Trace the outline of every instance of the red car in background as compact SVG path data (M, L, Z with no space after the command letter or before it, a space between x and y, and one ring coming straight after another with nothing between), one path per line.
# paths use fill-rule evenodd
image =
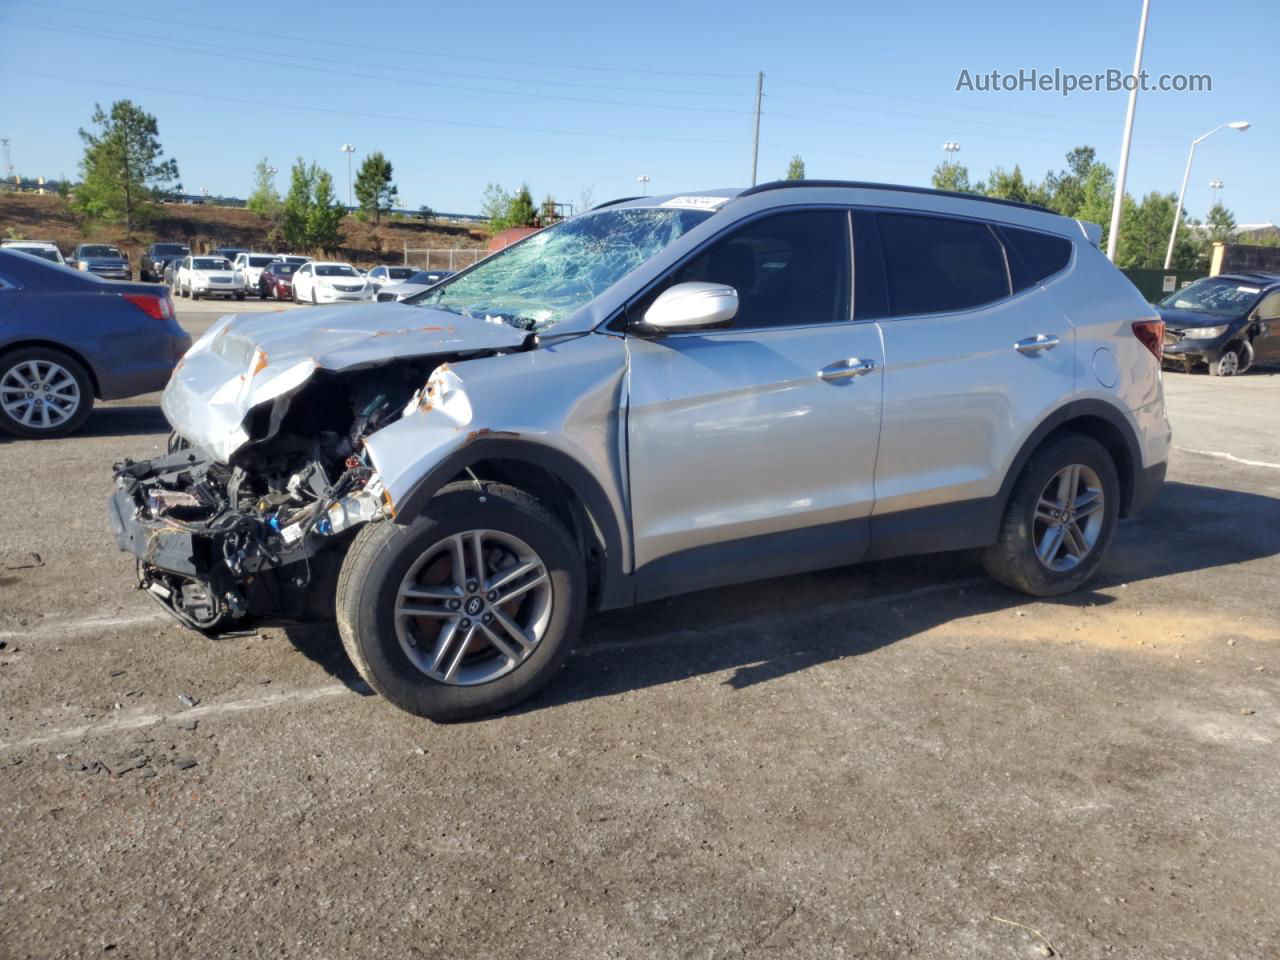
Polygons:
M301 264L282 261L276 261L263 268L259 277L258 288L258 294L261 299L294 300L292 276Z

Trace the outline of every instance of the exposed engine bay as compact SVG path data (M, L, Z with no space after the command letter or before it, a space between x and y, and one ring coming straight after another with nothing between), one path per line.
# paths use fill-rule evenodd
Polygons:
M249 440L223 462L174 433L167 456L147 461L125 461L114 466L117 489L111 501L112 520L120 547L136 555L139 586L187 626L210 632L237 628L258 620L305 620L329 616L338 568L358 525L391 516L391 504L365 448L365 439L425 402L433 372L447 370L448 356L396 360L379 366L339 372L320 370L297 391L281 395L248 411L244 424Z

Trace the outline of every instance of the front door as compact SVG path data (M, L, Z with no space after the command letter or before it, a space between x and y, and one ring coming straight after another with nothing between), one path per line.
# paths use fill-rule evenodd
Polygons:
M651 338L628 336L629 394L627 429L633 531L639 599L857 561L866 551L881 408L881 343L876 324L853 321L850 302L849 213L826 207L768 215L737 228L675 271L670 283L703 280L733 285L741 299L738 315L728 328Z

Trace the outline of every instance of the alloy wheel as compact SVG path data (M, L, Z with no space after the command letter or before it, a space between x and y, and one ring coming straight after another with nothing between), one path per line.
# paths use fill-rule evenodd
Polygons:
M420 555L403 578L396 596L395 627L402 651L418 670L440 683L462 686L482 684L506 675L526 661L546 635L551 618L553 592L546 564L528 544L509 533L491 530L470 530L442 539Z
M5 371L0 378L0 409L13 420L24 427L39 429L50 429L58 427L74 416L81 404L81 394L79 384L69 371L58 363L48 360L33 359L21 362Z
M1071 570L1087 557L1097 542L1103 528L1105 500L1102 484L1097 474L1089 466L1074 464L1065 467L1052 477L1040 495L1036 507L1033 528L1036 552L1040 562L1050 569L1058 572Z
M1238 374L1240 365L1238 354L1233 350L1227 350L1217 362L1218 368L1218 372L1220 376L1232 376Z

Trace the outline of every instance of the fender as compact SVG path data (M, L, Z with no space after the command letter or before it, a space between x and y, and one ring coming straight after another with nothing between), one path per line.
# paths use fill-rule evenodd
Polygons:
M598 479L589 469L567 454L534 441L481 437L442 460L418 481L396 506L395 523L406 525L416 519L439 489L454 479L467 468L484 460L499 459L525 462L546 470L560 479L578 496L598 534L604 553L598 607L604 609L630 605L634 600L634 587L622 564L623 548L622 527Z

